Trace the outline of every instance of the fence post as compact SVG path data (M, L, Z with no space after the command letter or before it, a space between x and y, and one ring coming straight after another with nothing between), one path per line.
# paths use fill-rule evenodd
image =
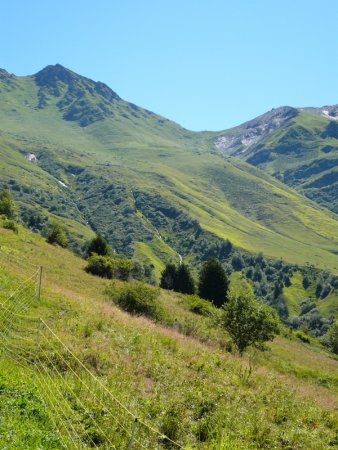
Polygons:
M41 266L40 265L39 278L38 295L38 301L42 300L41 299L41 291L42 281L42 277L43 267Z
M138 419L139 418L135 417L134 422L132 428L131 437L128 444L127 450L133 449L132 448L132 447L136 431L138 424Z

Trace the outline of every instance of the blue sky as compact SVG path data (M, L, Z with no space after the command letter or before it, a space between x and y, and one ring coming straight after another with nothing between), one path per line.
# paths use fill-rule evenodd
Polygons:
M32 74L49 64L59 63L87 77L105 82L123 98L153 111L194 130L220 130L239 124L275 107L283 105L300 106L318 106L337 103L338 61L338 2L334 0L237 0L233 1L223 0L141 0L98 0L94 2L73 0L52 2L37 0L12 0L1 5L0 50L0 67L19 75Z

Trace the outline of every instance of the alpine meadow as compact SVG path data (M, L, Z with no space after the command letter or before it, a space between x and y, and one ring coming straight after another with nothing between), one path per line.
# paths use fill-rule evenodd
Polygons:
M104 83L96 82L58 64L48 66L33 75L19 76L0 69L0 398L0 449L157 449L244 450L255 449L322 450L338 447L338 105L318 107L278 107L236 127L219 131L190 131L161 116L126 101Z

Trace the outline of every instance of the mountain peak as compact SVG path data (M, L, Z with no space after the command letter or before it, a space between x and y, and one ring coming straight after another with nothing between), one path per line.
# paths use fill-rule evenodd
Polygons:
M86 126L96 121L112 115L112 105L115 100L120 100L119 96L105 84L101 82L96 82L88 78L82 76L59 64L47 66L33 76L39 88L38 94L39 102L38 107L41 109L45 108L54 98L58 98L56 105L63 114L63 119L71 121L76 121L82 126Z
M52 85L54 86L57 81L68 83L72 82L76 78L80 79L85 78L65 67L60 64L56 64L54 65L49 65L44 68L35 74L34 77L38 85L42 86L43 85ZM94 83L94 81L90 80L91 81Z

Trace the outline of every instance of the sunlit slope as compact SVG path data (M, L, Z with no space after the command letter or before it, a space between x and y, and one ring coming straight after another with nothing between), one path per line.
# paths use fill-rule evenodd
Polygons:
M103 94L102 87L63 68L46 69L38 85L36 77L18 77L2 74L1 83L0 134L2 162L0 166L0 178L6 187L11 180L19 184L19 191L12 191L22 205L37 206L50 213L69 219L87 229L102 231L119 251L126 249L129 255L134 252L152 262L159 273L161 267L159 261L178 257L177 252L188 258L188 249L182 254L180 246L167 228L159 229L156 220L149 215L149 206L166 220L173 210L181 211L204 230L247 250L302 264L308 262L334 271L338 270L338 237L336 216L319 207L272 177L246 163L224 157L207 142L206 134L190 132L161 117L123 101L113 91ZM36 165L25 160L26 153L35 153L39 159ZM147 208L137 200L144 193L150 197ZM154 193L167 203L167 208L160 210ZM54 193L50 202L47 193ZM186 231L188 240L191 231Z
M224 345L228 338L206 317L192 313L185 297L162 291L158 300L164 309L169 325L163 326L144 317L131 316L114 306L103 292L109 281L89 275L83 269L86 262L66 250L46 244L40 236L32 234L20 227L18 236L0 226L0 260L2 272L10 281L23 280L32 274L32 264L43 265L42 301L29 311L30 316L41 317L98 378L102 379L114 395L135 414L157 430L167 433L186 448L219 450L231 446L238 449L271 448L288 448L290 441L294 447L314 450L335 448L335 439L337 392L337 361L318 346L304 345L294 338L279 337L271 346L271 352L259 354L255 351L241 358L226 351ZM71 372L62 365L62 373L56 375L50 370L49 388L51 397L56 379L65 398L59 408L44 408L45 392L36 388L36 377L32 376L32 365L16 365L5 352L1 354L0 376L4 392L0 399L3 412L9 420L2 423L1 444L17 449L41 445L45 448L60 448L52 442L58 437L55 427L55 415L67 403L67 426L81 429L82 420L91 424L90 418L72 397L66 397ZM114 442L119 436L118 427L112 425L103 413L101 425ZM29 410L25 396L28 391L35 414L24 414L20 422L18 412ZM59 362L55 341L51 340L46 348ZM118 420L125 418L122 409L115 405L113 412ZM7 401L9 391L17 393L10 405ZM53 444L43 443L47 436ZM130 430L130 422L124 421L124 425ZM248 371L249 357L252 374ZM29 436L22 431L30 429ZM43 428L47 433L38 433Z
M279 129L261 140L244 154L238 156L243 158L252 164L259 167L280 179L289 185L296 188L310 198L336 213L338 212L338 201L337 197L338 187L338 124L335 120L312 114L305 111L298 111L298 115L290 120Z

